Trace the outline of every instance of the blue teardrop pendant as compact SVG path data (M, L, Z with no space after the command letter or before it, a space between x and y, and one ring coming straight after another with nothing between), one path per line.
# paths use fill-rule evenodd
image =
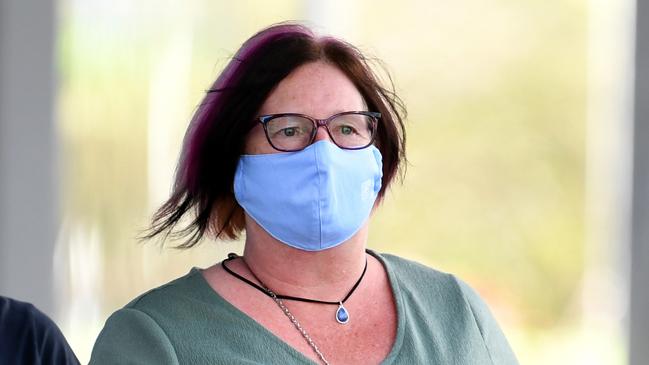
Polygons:
M340 302L339 306L336 312L336 321L341 324L345 324L348 323L350 317L348 312L341 302Z

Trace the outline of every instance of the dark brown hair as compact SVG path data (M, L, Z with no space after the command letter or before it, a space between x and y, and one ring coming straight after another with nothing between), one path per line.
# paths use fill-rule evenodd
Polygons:
M246 41L219 76L198 107L187 130L171 196L154 215L151 226L143 238L151 238L163 233L165 239L170 236L185 239L177 248L188 248L196 245L206 233L214 238L236 239L244 228L244 212L235 199L233 191L233 180L239 157L243 152L246 135L256 125L255 117L264 101L280 81L301 65L318 61L326 62L342 70L360 92L369 110L381 113L375 143L383 158L383 171L382 186L378 197L379 201L405 162L405 132L403 122L405 110L401 101L395 94L390 80L390 89L385 88L370 67L370 61L355 47L341 40L330 37L317 37L307 26L291 23L282 23L262 30ZM184 217L192 217L180 230L175 228Z

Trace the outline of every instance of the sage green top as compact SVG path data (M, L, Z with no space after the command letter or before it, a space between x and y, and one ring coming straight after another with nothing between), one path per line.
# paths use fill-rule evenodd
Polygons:
M186 275L142 295L109 317L94 346L90 361L90 365L119 364L315 364L310 360L218 295L205 280L199 269L194 268ZM453 276L395 256L370 252L381 261L386 269L392 288L397 309L398 325L394 345L383 364L517 364L516 358L486 305L468 285Z

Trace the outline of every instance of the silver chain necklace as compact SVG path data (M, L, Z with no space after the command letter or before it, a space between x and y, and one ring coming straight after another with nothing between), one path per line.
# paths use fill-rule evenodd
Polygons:
M231 253L228 258L222 261L221 266L230 274L259 290L273 299L282 311L287 317L317 355L323 364L330 365L313 340L284 303L282 299L295 300L314 303L333 304L339 305L336 315L336 320L342 324L346 324L349 320L349 314L347 310L342 303L347 300L359 285L365 275L367 268L367 260L366 258L365 266L361 275L345 298L338 302L330 302L290 296L276 294L265 285L254 273L249 266L248 269L253 277L258 281L261 286L254 283L231 270L224 263L239 256L235 254ZM244 259L244 263L248 266Z
M302 336L317 355L324 365L329 365L329 363L326 359L313 340L306 331L301 325L297 319L289 310L280 298L278 298L276 294L270 290L266 288L269 295L277 304L283 312L289 319ZM260 282L264 287L266 286Z

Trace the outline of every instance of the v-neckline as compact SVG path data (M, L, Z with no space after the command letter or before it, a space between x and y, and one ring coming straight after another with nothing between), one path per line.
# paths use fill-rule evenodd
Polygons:
M194 268L191 270L196 273L202 286L210 293L210 297L215 299L227 309L235 313L251 326L256 328L261 332L284 348L290 354L305 362L312 364L318 364L311 359L258 322L253 318L235 306L224 298L216 291L211 286L203 274L204 269ZM397 279L394 273L386 261L377 253L367 248L366 252L371 255L379 261L383 267L387 275L396 309L397 317L397 328L394 342L390 351L386 357L381 362L382 365L386 365L392 363L397 356L403 343L406 319L402 296Z

